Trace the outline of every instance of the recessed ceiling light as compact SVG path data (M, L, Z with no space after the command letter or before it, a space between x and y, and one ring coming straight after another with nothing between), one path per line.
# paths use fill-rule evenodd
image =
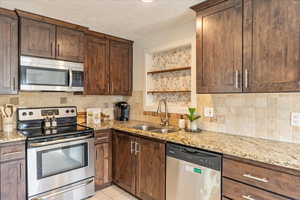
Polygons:
M147 3L151 3L155 0L141 0L142 2Z

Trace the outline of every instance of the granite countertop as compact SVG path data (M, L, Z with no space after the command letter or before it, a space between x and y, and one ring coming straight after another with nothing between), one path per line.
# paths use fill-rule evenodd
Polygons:
M140 121L118 122L111 121L102 123L102 125L97 127L95 130L107 129L112 128L118 130L158 139L199 148L224 154L261 162L297 170L300 170L300 145L291 143L279 142L269 140L233 135L232 134L220 133L209 131L203 131L200 133L192 133L181 131L165 134L155 133L147 131L143 131L132 128L134 126L141 124L152 124Z
M18 131L14 130L13 132L7 133L0 131L0 144L8 143L13 142L23 141L26 140L26 137L19 133Z

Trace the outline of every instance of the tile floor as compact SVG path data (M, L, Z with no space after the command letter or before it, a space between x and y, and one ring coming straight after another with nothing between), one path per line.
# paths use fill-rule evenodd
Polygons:
M111 186L109 187L104 189L100 191L96 192L95 196L89 199L90 200L138 200L138 199L132 196L128 193L116 186Z

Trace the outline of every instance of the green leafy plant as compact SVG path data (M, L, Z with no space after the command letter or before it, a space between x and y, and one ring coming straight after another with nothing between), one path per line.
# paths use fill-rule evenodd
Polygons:
M188 119L192 122L200 118L201 116L200 115L196 115L196 108L188 108L189 115L188 113L187 115Z

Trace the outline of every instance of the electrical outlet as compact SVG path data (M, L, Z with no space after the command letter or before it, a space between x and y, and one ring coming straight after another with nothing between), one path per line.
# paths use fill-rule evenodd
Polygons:
M300 113L298 112L292 112L291 115L291 125L294 126L300 126Z
M210 107L205 107L204 110L204 116L207 117L211 118L214 117L214 108Z

